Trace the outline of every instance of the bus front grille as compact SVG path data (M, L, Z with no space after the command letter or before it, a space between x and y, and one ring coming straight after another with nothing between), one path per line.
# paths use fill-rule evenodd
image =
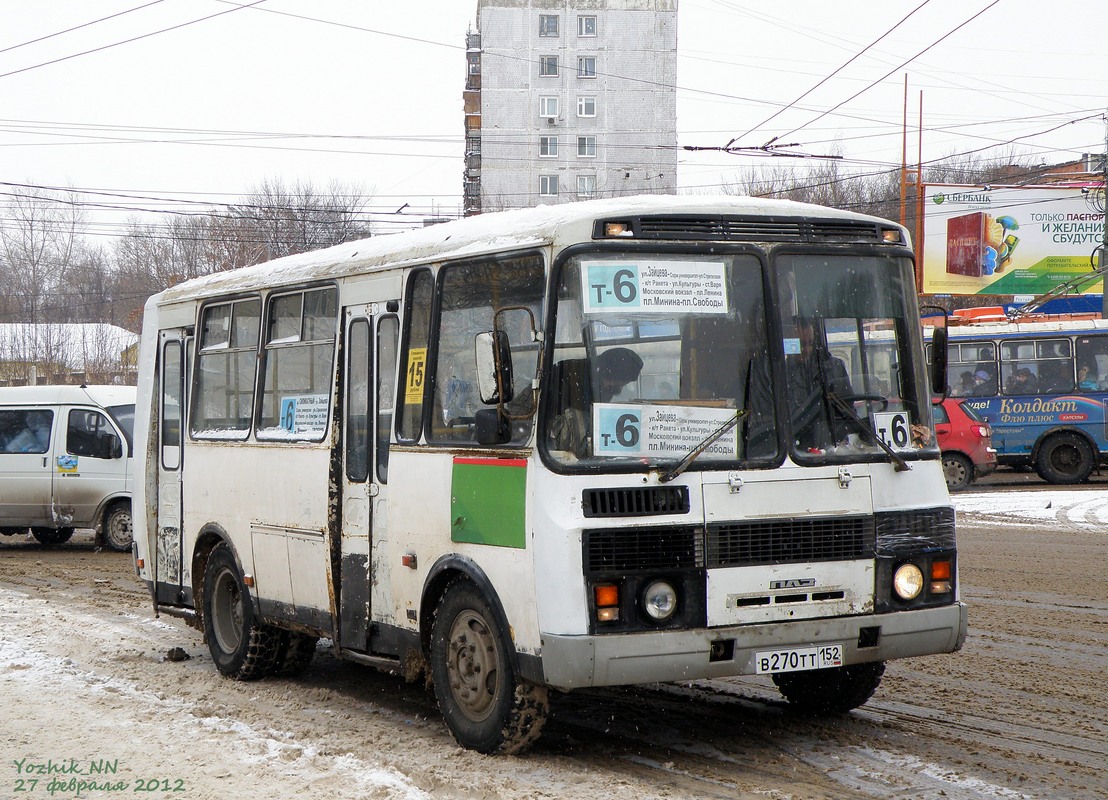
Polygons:
M589 530L583 531L584 557L584 568L587 575L698 568L704 566L703 533L696 527L666 527L662 528L632 528Z
M587 489L582 492L582 503L584 516L588 518L599 517L631 517L670 514L687 514L690 507L688 486L650 486L648 487L636 487Z
M873 558L875 549L875 528L873 518L867 516L768 520L751 522L738 522L710 525L707 530L707 564L708 568L866 559Z
M636 238L659 240L706 240L746 242L883 242L883 235L877 224L863 221L847 220L814 220L798 217L767 217L674 215L670 216L649 216L630 220Z

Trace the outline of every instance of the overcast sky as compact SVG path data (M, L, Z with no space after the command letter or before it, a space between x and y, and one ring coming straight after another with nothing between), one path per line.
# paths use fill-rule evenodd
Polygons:
M181 210L185 199L205 203L232 201L266 178L357 184L373 195L373 211L391 212L408 202L412 222L430 213L456 214L461 201L465 31L476 23L476 0L24 0L0 0L0 181L101 191L84 199L129 208ZM1024 158L1051 164L1104 150L1108 81L1103 0L885 0L789 0L679 0L678 133L680 146L760 146L773 139L806 156L841 154L850 170L881 169L900 164L905 74L909 83L909 161L916 161L917 120L923 92L923 160L976 150L989 159L1015 150ZM709 191L755 164L806 170L809 160L682 151L678 158L681 191ZM115 221L90 232L118 233Z

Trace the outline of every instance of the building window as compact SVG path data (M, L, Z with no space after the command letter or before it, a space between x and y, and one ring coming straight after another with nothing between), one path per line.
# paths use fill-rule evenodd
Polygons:
M580 78L596 78L596 60L595 56L582 56L578 58L578 71L577 76Z
M558 58L554 55L545 55L540 57L540 76L553 77L558 76Z
M577 101L577 117L596 117L596 98L593 96L578 96Z
M539 141L539 153L540 157L558 157L558 136L540 136Z
M559 98L555 96L544 96L540 98L540 117L557 118L559 113Z
M539 192L540 196L556 196L558 193L558 176L554 175L544 175L539 177Z
M559 17L556 15L546 15L544 14L539 16L539 37L559 37Z
M597 34L597 17L594 15L581 15L577 17L578 37L595 37Z
M596 196L596 175L579 175L577 178L577 193L578 197L587 198Z
M594 158L596 155L596 136L577 136L577 156L580 158Z

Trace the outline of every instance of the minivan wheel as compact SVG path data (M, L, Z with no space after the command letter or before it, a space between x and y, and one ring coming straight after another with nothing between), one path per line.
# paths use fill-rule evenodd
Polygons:
M130 503L116 503L109 508L104 517L104 539L107 546L112 550L118 552L130 552L132 544L132 517Z
M50 528L35 527L31 529L33 537L43 545L54 545L63 543L67 541L73 536L75 529L72 527L54 529Z

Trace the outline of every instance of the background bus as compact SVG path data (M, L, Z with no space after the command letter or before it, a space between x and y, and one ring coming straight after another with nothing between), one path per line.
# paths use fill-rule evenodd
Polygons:
M1046 481L1060 485L1083 482L1102 461L1108 449L1108 420L1104 411L1108 398L1108 322L1098 319L1046 318L1023 322L992 322L950 327L949 336L948 380L952 396L968 398L964 402L990 423L998 463L1015 467L1031 467Z
M593 201L494 214L347 244L180 284L150 299L144 317L136 438L145 476L137 496L136 565L159 610L185 617L202 629L217 669L242 681L301 670L323 637L340 657L418 677L429 672L444 720L459 743L482 752L516 752L537 737L548 710L548 690L754 674L770 675L791 704L813 712L843 712L864 703L878 687L886 660L958 650L966 634L966 609L958 599L956 529L932 432L931 400L907 234L892 222L827 208L746 198L657 196Z

